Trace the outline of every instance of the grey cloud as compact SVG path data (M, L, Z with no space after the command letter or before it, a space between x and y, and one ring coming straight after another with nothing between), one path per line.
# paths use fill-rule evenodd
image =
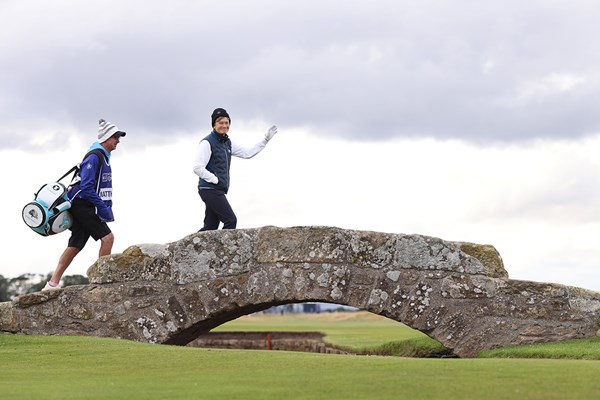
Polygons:
M596 21L600 12L593 2L508 2L493 5L474 2L402 1L356 2L340 1L305 3L223 1L210 5L182 0L170 2L115 2L108 8L104 1L77 6L70 2L32 7L10 1L0 4L0 45L7 49L0 54L0 79L5 82L0 89L1 147L11 146L8 136L26 141L32 132L68 125L85 133L101 115L144 133L144 140L164 138L169 132L192 133L209 129L210 112L217 106L227 107L235 121L263 118L285 127L305 127L318 134L344 137L350 140L383 140L395 137L429 136L439 138L458 138L478 142L502 142L541 137L576 137L600 132L600 117L594 108L600 101L600 58L592 40L600 34Z

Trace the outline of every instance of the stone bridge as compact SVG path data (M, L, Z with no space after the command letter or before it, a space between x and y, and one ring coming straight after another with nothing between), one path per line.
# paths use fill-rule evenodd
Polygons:
M501 257L492 246L448 241L426 236L357 231L325 227L302 227L288 228L265 227L256 229L225 230L196 233L167 245L139 245L130 247L122 253L100 258L88 271L90 284L24 295L10 302L0 303L0 331L49 335L84 335L119 338L145 342L184 345L215 327L238 317L278 305L303 302L325 302L353 306L401 322L430 336L461 357L471 357L481 350L512 345L599 336L600 332L600 293L561 285L508 279Z

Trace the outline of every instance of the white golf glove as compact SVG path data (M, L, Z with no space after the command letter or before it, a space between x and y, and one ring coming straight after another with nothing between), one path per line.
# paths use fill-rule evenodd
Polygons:
M274 124L273 126L269 128L269 129L265 135L265 139L268 141L270 141L272 138L277 132L277 128Z

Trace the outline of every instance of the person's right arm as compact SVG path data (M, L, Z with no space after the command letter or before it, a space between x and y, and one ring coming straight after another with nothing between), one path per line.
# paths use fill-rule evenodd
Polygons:
M206 165L207 165L210 159L212 153L210 144L207 140L202 140L197 147L195 156L193 169L194 173L204 180L211 183L216 184L218 183L218 178L212 173L206 169Z

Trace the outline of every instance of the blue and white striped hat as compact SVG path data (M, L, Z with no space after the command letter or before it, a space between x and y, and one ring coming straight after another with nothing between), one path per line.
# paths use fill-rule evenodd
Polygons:
M120 131L117 126L103 119L99 119L99 124L98 143L102 143L107 140L114 135L118 133L121 134L118 136L125 136L127 132Z

